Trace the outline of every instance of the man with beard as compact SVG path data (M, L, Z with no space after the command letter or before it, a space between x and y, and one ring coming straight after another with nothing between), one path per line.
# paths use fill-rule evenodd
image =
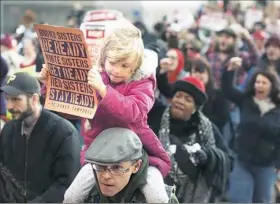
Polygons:
M22 72L11 75L1 89L4 93L7 100L7 108L12 115L13 119L5 125L0 135L0 160L11 172L18 181L23 184L24 196L28 202L37 202L41 203L52 202L62 202L64 194L66 190L74 179L80 168L79 158L80 148L78 137L78 133L74 127L66 120L42 108L40 101L40 86L38 80L27 73Z
M238 42L238 35L233 29L229 28L225 28L217 33L217 43L215 48L213 52L208 54L208 59L214 74L216 88L220 88L221 83L221 79L222 73L229 62L229 59L233 57L240 57L243 61L242 68L238 74L237 72L237 79L236 84L241 85L244 81L246 76L246 72L255 65L257 64L258 55L252 38L247 30L243 29L240 33L241 40L247 45L247 51L239 51L237 46Z
M274 72L280 77L280 37L276 35L272 35L267 41L265 45L265 52L261 58L258 67L262 69L267 70Z
M258 56L253 40L248 31L244 28L240 27L235 29L239 31L239 36L237 34L237 32L231 28L226 28L222 30L217 33L217 42L216 46L214 50L208 54L208 60L211 66L213 72L215 85L217 89L220 89L221 83L221 76L228 64L230 59L233 57L239 57L243 59L242 68L238 70L236 74L236 78L234 83L238 86L240 86L244 84L248 74L247 72L253 67L257 64ZM230 109L230 114L227 122L224 128L224 137L227 142L229 146L232 146L232 139L234 135L235 130L239 122L239 111L237 107L232 103ZM241 42L238 37L240 38L247 47L247 51L242 51L238 50L238 42Z

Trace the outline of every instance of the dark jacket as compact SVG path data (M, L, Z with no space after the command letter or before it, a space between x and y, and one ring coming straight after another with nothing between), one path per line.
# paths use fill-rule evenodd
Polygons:
M19 120L13 120L7 123L3 129L0 136L0 160L11 172L20 183L22 183L27 197L27 200L31 202L56 202L58 203L63 201L65 191L68 188L78 172L80 168L79 158L80 146L78 139L79 134L72 124L64 119L48 111L43 109L41 114L30 136L21 135L22 122Z
M221 195L226 189L229 174L232 168L232 154L225 143L217 127L212 123L213 130L216 148L211 147L204 149L208 155L208 161L206 165L202 168L198 166L194 167L191 163L185 162L189 159L189 155L182 155L185 165L189 165L184 169L189 169L188 172L184 172L183 168L180 169L191 178L192 176L188 173L195 174L191 169L194 171L200 171L203 169L207 182L209 186L213 187L215 196ZM196 117L191 117L193 118L186 122L181 120L170 119L170 134L182 139L182 141L186 140L187 138L198 130L197 126L198 122ZM161 102L156 101L155 105L149 113L148 118L148 123L155 133L159 136L159 132L161 124L161 119L166 108L165 106L160 103ZM166 181L169 185L173 185L166 179ZM180 162L177 160L178 164Z
M224 92L226 96L240 108L240 123L237 132L235 143L235 151L237 152L238 158L245 162L248 162L255 165L265 167L275 165L279 170L280 166L280 108L279 104L274 108L266 113L262 117L258 106L254 101L252 95L248 95L240 91L233 86L232 83L234 79L234 71L227 71L223 73L222 83L222 87Z
M202 109L202 111L205 115L205 116L209 118L209 120L215 124L221 132L222 132L225 125L229 118L229 114L230 110L229 105L230 107L229 102L225 97L221 90L215 89L214 89L210 92L208 92L207 86L206 88L206 92L208 96L208 100L207 101L204 105Z

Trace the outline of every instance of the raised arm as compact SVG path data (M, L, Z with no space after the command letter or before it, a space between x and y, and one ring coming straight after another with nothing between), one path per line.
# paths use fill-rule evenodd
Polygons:
M159 73L157 76L157 85L160 92L161 93L166 97L168 98L172 98L172 84L171 84L168 82L167 73L162 73L164 74Z
M227 69L225 69L225 70L222 77L222 89L226 97L237 105L240 106L245 96L244 93L237 89L234 85L235 70L240 67L242 63L242 59L240 58L232 58Z
M160 62L159 69L157 73L157 85L159 90L165 97L170 98L172 97L172 89L173 85L169 83L167 76L168 71L172 70L171 69L171 62L169 58L164 58L160 60Z
M257 49L251 36L247 30L245 30L243 34L241 36L243 40L246 44L248 46L248 50L247 55L248 53L248 59L243 59L244 62L243 63L245 67L246 72L247 71L252 67L253 67L257 64L259 57L257 50Z

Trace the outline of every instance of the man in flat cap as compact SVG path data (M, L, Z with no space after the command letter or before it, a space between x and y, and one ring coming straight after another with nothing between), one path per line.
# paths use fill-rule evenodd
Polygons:
M83 188L87 194L84 199L78 202L103 203L147 203L145 196L147 196L142 194L140 189L147 184L148 157L138 136L131 130L124 128L109 128L100 133L98 136L88 149L85 155L85 159L87 163L82 169L81 176L76 176L80 179L76 178L74 182L79 186L79 189L72 189L71 193L81 192ZM92 186L91 190L85 189L84 180L94 179L97 184ZM176 202L176 197L174 197L172 193L168 192L173 201ZM155 185L161 185L161 183L155 183ZM79 181L83 185L78 185ZM74 190L78 192L73 192Z
M131 130L123 128L111 128L102 132L91 145L87 151L85 157L86 162L90 163L96 180L97 185L95 185L90 193L89 199L94 203L108 203L112 202L117 203L126 202L145 202L145 198L141 195L140 188L146 184L146 180L148 165L148 158L147 154L143 149L142 144L138 136Z
M63 197L65 192L80 169L79 155L80 149L80 144L78 140L78 133L71 123L43 108L40 102L40 86L38 80L27 73L22 72L11 75L6 82L1 88L7 101L6 105L8 110L12 115L13 119L6 124L0 134L0 160L11 172L16 179L23 185L23 189L26 201L31 202L48 203L46 202L58 203L63 201Z
M107 129L100 133L91 145L86 152L85 157L86 164L81 169L72 183L65 193L63 203L83 203L87 202L92 203L118 203L122 202L127 203L169 203L167 202L177 203L178 201L175 195L175 186L168 186L161 182L162 179L154 176L152 184L147 183L147 176L151 176L149 170L147 173L148 163L148 156L142 145L141 141L134 131L124 128L115 127ZM141 189L148 184L150 191L142 193Z

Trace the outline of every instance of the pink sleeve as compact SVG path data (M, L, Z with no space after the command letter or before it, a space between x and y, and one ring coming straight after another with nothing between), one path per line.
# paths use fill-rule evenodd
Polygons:
M149 156L150 165L153 166L157 167L164 177L168 174L171 168L171 162L170 158L168 154L163 147L162 143L160 141L153 131L148 127L144 127L141 132L137 133L140 139L143 144L143 146Z
M161 173L164 179L167 176L171 168L171 163L170 158L168 164L167 162L162 160L157 157L151 156L149 156L149 165L152 166L156 167Z
M105 110L109 114L114 117L118 118L118 119L127 123L132 123L147 115L154 103L154 96L153 85L151 81L146 79L134 86L124 95L120 93L116 90L109 86L107 86L107 93L105 97L101 101L98 108Z

